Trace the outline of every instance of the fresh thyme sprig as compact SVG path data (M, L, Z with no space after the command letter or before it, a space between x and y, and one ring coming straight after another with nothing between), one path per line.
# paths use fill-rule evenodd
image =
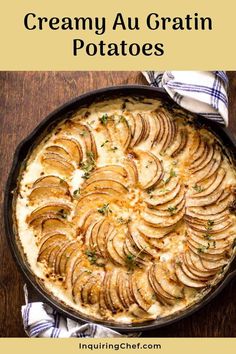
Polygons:
M79 165L84 172L84 176L83 174L82 178L87 179L88 179L92 171L94 170L95 166L95 162L94 155L92 151L90 151L86 153L87 159Z
M103 206L97 209L98 212L103 215L108 215L109 212L112 213L112 211L109 207L109 203L107 204L103 204Z

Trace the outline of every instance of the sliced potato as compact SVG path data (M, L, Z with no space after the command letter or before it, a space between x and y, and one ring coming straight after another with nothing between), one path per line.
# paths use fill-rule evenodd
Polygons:
M138 171L135 163L133 159L128 157L124 162L124 166L127 172L129 182L132 187L135 187L137 185L138 181Z
M172 142L175 136L176 130L174 122L172 120L169 115L167 111L161 109L156 112L159 120L160 129L159 134L156 140L156 144L161 152L165 152Z
M113 232L110 232L107 238L106 243L106 249L109 257L112 262L119 265L125 266L125 256L122 249L124 241L121 237L122 237L122 235L117 233L114 229ZM116 239L119 238L119 240Z
M168 298L179 299L179 298L183 298L183 287L178 285L176 282L171 279L171 274L167 271L169 270L164 268L164 265L160 264L155 264L153 271L153 276L155 277L156 283L157 281L162 288L165 293L168 294Z
M67 182L63 179L57 176L52 175L48 175L39 178L34 182L32 187L34 188L37 187L44 187L55 186L59 186L65 189L65 191L67 191L69 190L69 186Z
M115 312L124 310L123 309L123 306L118 295L117 279L118 275L119 274L117 270L113 270L111 274L109 284L109 288L107 289L108 295L110 299L111 305L112 303L112 308L115 309ZM113 311L114 313L114 310Z
M215 173L217 172L217 171L220 167L222 160L222 155L220 151L220 150L215 148L213 156L210 162L203 168L197 172L192 174L192 178L196 184L197 183L198 183L205 180L210 177Z
M58 217L52 217L47 219L42 222L42 235L44 235L51 232L59 232L64 233L68 235L74 236L75 232L70 224L65 220Z
M138 229L138 225L134 222L130 222L128 226L131 238L137 248L141 251L153 257L156 257L157 255L156 251L155 250L152 245L151 246L144 234L141 234Z
M94 250L96 250L98 245L97 244L97 239L99 231L103 222L104 222L104 218L103 217L99 217L101 218L96 219L94 224L92 224L92 228L90 230L90 236L88 241L87 239L87 243L89 247L89 249Z
M154 227L142 222L137 227L141 234L148 238L158 239L162 239L163 238L171 231L172 227L166 228Z
M82 296L82 290L90 277L90 274L84 270L84 271L82 270L79 275L75 281L75 282L72 289L72 293L73 301L76 303L80 303L84 302L82 300L81 294Z
M41 202L42 201L46 201L49 199L58 199L56 198L62 199L66 199L70 201L71 201L71 196L69 192L70 191L65 191L65 188L60 186L38 186L40 187L35 187L31 192L29 196L29 200L32 204Z
M164 305L173 305L173 297L168 294L160 285L157 281L157 279L155 275L155 269L154 267L150 267L148 271L148 278L151 286L159 302L160 302Z
M142 140L145 135L146 131L145 133L146 126L145 121L142 115L140 114L138 114L133 117L133 133L132 138L130 144L131 147L137 146Z
M150 113L151 114L147 114L143 113L142 116L146 124L146 134L144 134L144 136L143 140L145 140L145 146L147 146L147 150L150 150L153 146L156 140L159 130L159 123L156 114Z
M208 144L205 149L203 154L199 160L198 159L198 163L195 163L194 166L191 166L191 172L194 173L198 172L202 170L209 164L212 159L214 154L214 150L213 146Z
M64 203L58 202L60 203L49 203L45 205L43 205L35 209L27 218L27 222L30 224L34 222L36 218L37 218L40 216L44 217L45 215L50 214L54 214L55 216L59 216L65 218L69 215L73 207L68 203Z
M135 153L138 158L137 164L139 184L143 189L147 189L157 185L161 180L163 175L163 168L161 163L157 157L153 154L149 152L145 152L140 150L135 150Z
M50 245L39 252L37 259L38 262L42 262L46 264L47 265L49 264L49 260L50 256L54 250L58 250L58 245L56 244L52 244Z
M39 243L40 248L40 252L42 251L49 246L55 244L59 244L65 242L67 239L65 234L59 233L49 233L51 234L46 234L40 241L40 245Z
M199 142L197 139L197 144L199 144L197 149L195 150L193 154L191 154L192 158L191 162L190 169L192 169L196 167L201 163L203 157L203 159L205 159L207 155L208 150L208 146L202 138L198 135Z
M145 311L148 311L151 306L153 302L153 293L152 289L150 285L146 274L140 271L137 271L132 274L131 283L132 292L135 302L137 303L139 307Z
M181 129L178 133L176 139L177 139L177 143L174 149L174 150L171 151L171 157L174 158L178 157L185 149L187 145L188 139L188 131L185 129Z
M104 274L100 272L100 273L96 278L92 285L92 287L88 295L88 299L90 304L98 304L99 302L101 289L103 277L104 277Z
M175 214L171 213L170 212L170 216L165 216L167 217L162 216L162 217L157 216L153 213L148 212L150 213L144 212L141 215L141 216L145 222L147 224L154 227L164 228L169 227L176 224L180 221L181 221L184 216L185 212L185 210L184 205L183 205L180 210L178 210Z
M114 190L118 193L127 193L128 190L126 186L120 182L116 180L112 179L107 179L103 178L105 179L95 179L92 181L87 183L81 192L83 194L91 192L95 192L99 189L100 190L109 188L110 189Z
M112 173L120 178L121 178L125 179L127 176L127 172L124 167L123 167L119 165L107 165L105 166L99 167L97 168L91 173L90 178L99 173Z
M61 175L66 177L71 175L74 170L74 166L69 162L58 156L60 155L49 153L51 154L44 154L44 156L42 158L42 162L45 167L47 171L52 172L56 172Z
M97 149L95 140L92 132L88 126L84 124L77 122L73 122L75 129L78 130L78 133L81 139L82 140L84 141L86 149L86 156L88 153L92 153L95 160L97 159Z
M132 303L134 302L132 294L130 291L130 285L129 287L130 278L129 274L122 270L118 272L117 279L117 283L118 295L122 304L124 308L129 308Z
M167 188L168 187L162 187L164 188L164 192L162 192L162 188L159 193L159 194L155 192L155 189L151 194L151 196L144 200L149 204L149 205L154 206L164 205L169 202L171 202L176 199L183 190L183 188L181 188L181 185L176 178L172 180L176 182L171 187Z
M47 154L54 154L59 156L57 157L67 160L65 161L70 161L71 159L69 153L64 149L65 148L60 146L54 145L50 145L52 146L48 146L45 150Z
M99 230L98 230L96 239L97 247L98 251L102 257L106 258L107 256L107 243L111 236L109 235L113 234L113 226L104 218L101 224L100 225Z
M102 278L102 274L100 273L94 273L96 274L91 274L91 276L87 278L87 282L86 280L81 291L81 302L86 305L98 303L99 299L100 290Z
M72 160L74 160L77 164L78 165L82 162L83 158L83 152L80 144L77 140L65 135L66 136L62 136L55 139L54 142L65 149L69 155Z
M175 267L176 275L179 281L184 285L188 287L197 288L204 288L206 285L206 283L202 281L198 280L195 280L189 277L184 271L182 267L182 264L176 264Z

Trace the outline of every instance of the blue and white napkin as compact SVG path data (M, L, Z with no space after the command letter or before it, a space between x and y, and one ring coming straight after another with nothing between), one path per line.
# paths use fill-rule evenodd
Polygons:
M141 332L123 335L118 332L97 324L91 323L83 324L64 317L50 306L42 302L28 302L28 291L26 285L24 285L25 305L22 306L21 311L25 333L30 337L51 338L69 338L71 337L84 338L88 337L93 338L130 337L137 337L141 335Z
M76 322L70 319L65 318L56 311L51 308L51 306L41 302L35 302L33 303L29 303L23 306L22 307L22 313L23 323L26 334L30 337L53 338L67 338L72 337L87 338L85 337L98 338L120 337L124 336L117 332L103 326L91 323L84 324Z
M174 101L182 107L190 111L197 113L224 125L228 126L228 101L227 92L228 80L224 71L215 71L211 72L207 71L147 71L143 73L150 85L158 87L163 87ZM60 315L48 305L41 302L28 303L28 295L26 285L24 289L25 293L26 305L22 306L22 316L25 331L29 337L50 337L57 338L80 337L121 337L124 335L100 325L90 323L84 324L73 321ZM141 333L136 334L126 335L127 336L137 336Z
M228 79L224 71L145 71L143 74L151 86L160 87L164 88L166 91L175 102L182 107L192 112L197 113L207 118L227 126L228 124L228 99L227 95Z

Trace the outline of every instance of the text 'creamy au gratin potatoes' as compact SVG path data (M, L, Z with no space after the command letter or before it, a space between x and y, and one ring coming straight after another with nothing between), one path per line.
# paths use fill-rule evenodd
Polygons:
M19 240L24 250L25 257L35 275L42 280L48 292L69 308L94 318L125 323L140 322L170 315L199 301L222 277L233 256L236 224L235 207L235 196L236 176L234 168L215 137L204 128L200 128L182 111L169 108L160 101L147 99L140 100L131 97L98 103L77 112L70 118L60 123L31 153L22 172L16 200L16 220Z

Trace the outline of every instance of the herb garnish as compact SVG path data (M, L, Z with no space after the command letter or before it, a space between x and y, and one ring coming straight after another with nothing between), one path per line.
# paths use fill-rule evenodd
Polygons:
M210 240L211 239L211 235L209 233L205 233L204 236L205 239Z
M169 206L171 207L167 207L169 208L167 209L173 217L174 213L177 209L177 207L175 206Z
M136 262L134 255L128 254L125 259L126 266L127 266L129 270L133 270L136 266L137 265Z
M87 255L88 259L91 264L95 264L97 260L97 256L95 252L96 251L86 250L85 253Z
M92 151L86 153L87 159L87 160L81 163L80 166L83 171L84 171L84 176L83 174L82 178L87 179L89 178L90 174L93 170L95 168L95 164L94 155Z
M99 118L99 121L102 123L100 124L106 125L108 120L108 116L109 115L105 114L103 116Z
M204 253L208 248L209 250L210 245L209 241L207 246L201 246L197 249L198 253Z
M90 177L90 173L89 172L85 172L82 176L83 179L88 179Z
M169 177L165 180L163 180L164 184L170 183L169 182L172 178L177 176L176 172L172 169L174 168L171 168L169 175Z
M103 215L108 215L109 212L112 213L112 211L109 207L109 202L108 204L104 204L102 207L97 209L97 211Z
M73 195L75 197L77 197L80 193L80 188L76 189L78 190L74 190Z
M87 131L83 130L84 131L80 132L80 135L84 137L85 136L87 135Z
M107 144L109 141L110 140L105 140L101 145L101 147L104 147L106 143Z
M137 256L131 255L133 254L128 254L126 257L125 261L126 265L128 268L128 270L134 270L134 269L137 265L138 267L137 260L139 256L146 248L145 246L143 251L142 249L135 255Z
M119 147L114 146L116 147L111 147L110 150L114 152L119 149L117 148Z
M166 188L161 189L159 192L162 193L169 192L170 190Z
M208 230L212 230L214 223L214 221L212 220L208 220L206 225L205 226L206 229Z
M204 192L204 188L202 186L195 184L192 188L198 193L202 192L203 190Z
M60 209L58 212L59 216L63 218L64 219L68 218L67 217L67 214L65 210L64 209Z
M149 160L146 166L144 167L148 168L153 162L154 161Z
M151 187L147 189L147 193L150 194L155 190L153 189L155 188Z
M95 120L91 121L86 123L91 127L92 127L92 126L95 122Z
M127 122L125 117L122 115L119 120L118 123L123 122L121 123L126 123Z
M207 224L210 226L213 226L214 225L214 221L212 220L208 220Z
M122 217L118 217L117 220L118 223L121 224L127 224L131 221L131 217L129 217L126 219Z
M83 271L89 274L92 274L92 271L87 269L86 269Z

